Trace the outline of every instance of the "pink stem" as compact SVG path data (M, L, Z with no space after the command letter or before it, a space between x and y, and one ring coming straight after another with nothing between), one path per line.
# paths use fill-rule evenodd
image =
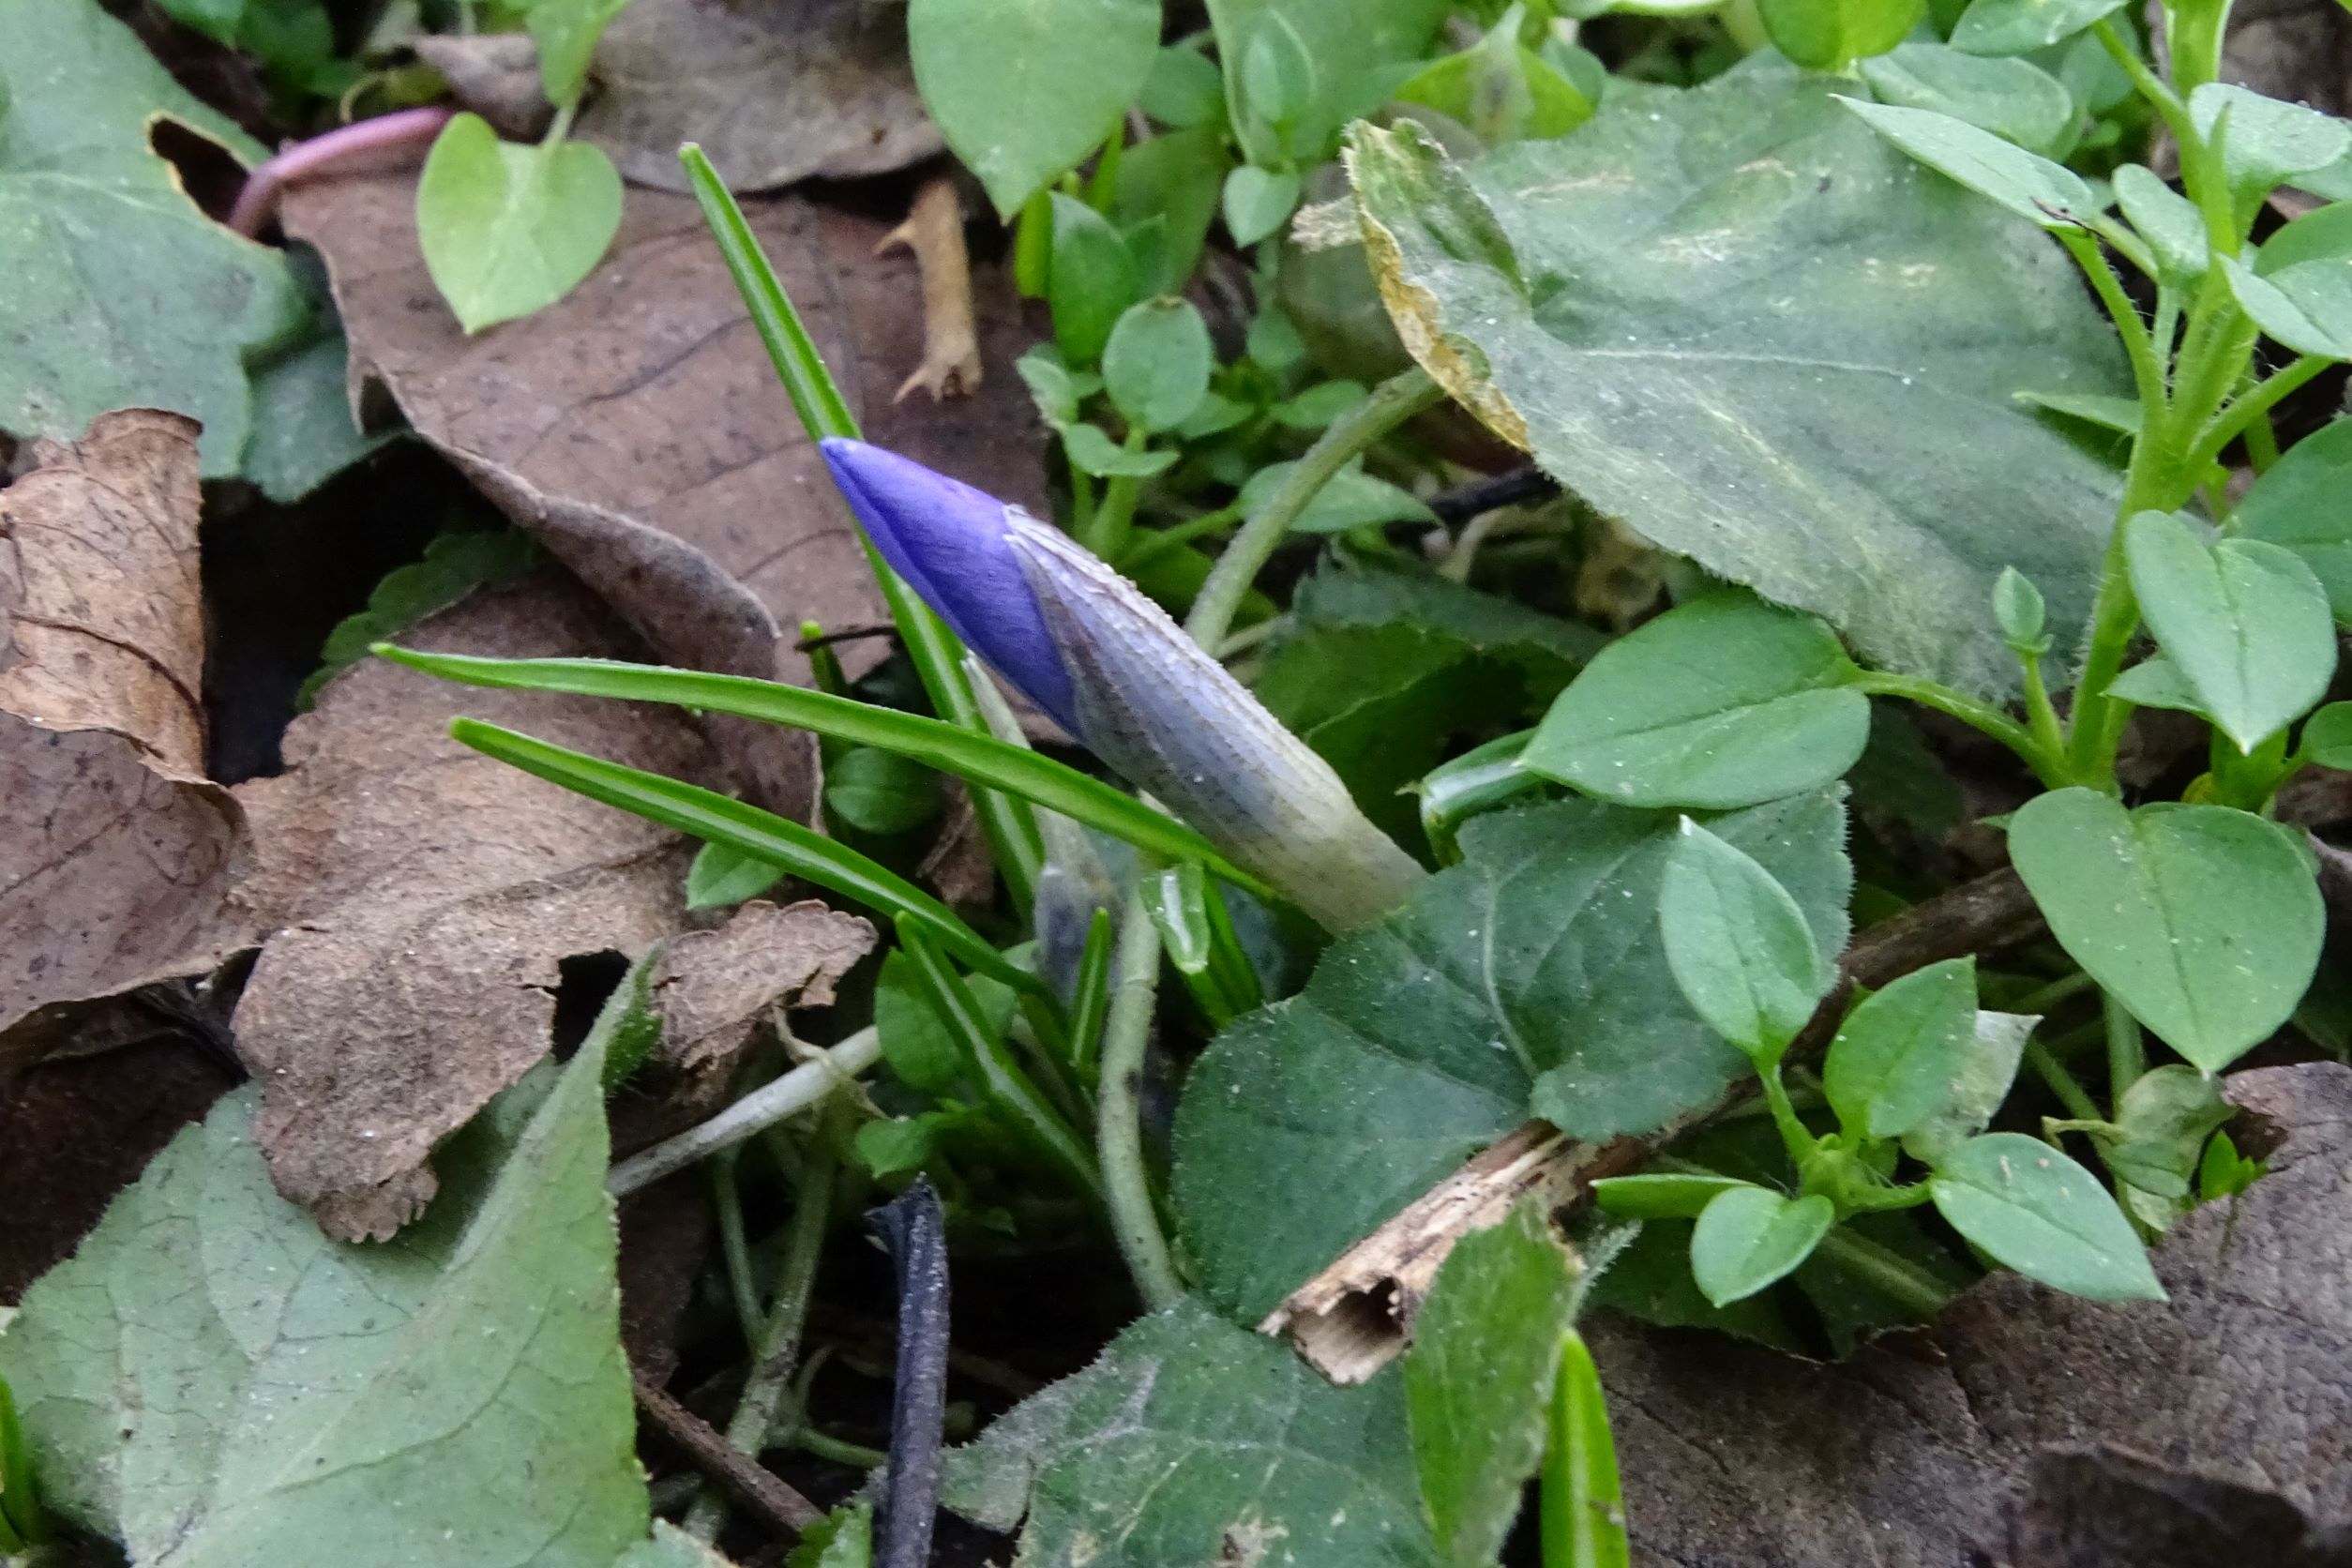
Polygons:
M456 113L448 107L430 107L401 111L348 125L317 137L288 145L251 171L226 222L232 230L249 238L257 237L269 220L285 188L384 150L430 143Z

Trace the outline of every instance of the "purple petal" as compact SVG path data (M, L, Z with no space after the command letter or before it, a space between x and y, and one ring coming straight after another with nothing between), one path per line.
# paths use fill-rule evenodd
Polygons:
M826 438L820 446L841 491L877 550L965 643L1066 731L1077 734L1070 676L1048 629L1023 568L1007 543L1006 505L986 493L883 448L845 438Z

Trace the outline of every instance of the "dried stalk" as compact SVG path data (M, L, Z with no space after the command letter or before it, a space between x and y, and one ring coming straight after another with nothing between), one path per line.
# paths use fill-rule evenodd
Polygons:
M922 361L897 389L894 400L902 401L919 387L928 390L936 400L972 395L981 384L983 369L977 339L970 264L963 233L961 205L951 179L942 175L927 182L917 193L907 219L878 244L877 255L901 246L913 253L920 276L923 305L925 354Z

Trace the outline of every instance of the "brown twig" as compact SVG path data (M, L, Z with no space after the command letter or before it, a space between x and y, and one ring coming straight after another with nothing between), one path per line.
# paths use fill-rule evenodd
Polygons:
M876 246L877 255L901 245L912 252L918 265L923 301L925 352L922 361L898 388L894 400L902 400L919 386L929 391L935 400L972 395L981 384L983 367L977 340L970 263L964 238L961 204L951 179L943 175L930 180L918 191L907 219Z
M1403 1349L1422 1301L1445 1256L1461 1237L1500 1221L1522 1194L1540 1193L1556 1211L1573 1209L1589 1195L1592 1182L1637 1168L1666 1145L1750 1096L1744 1084L1711 1104L1694 1109L1650 1133L1597 1145L1571 1142L1540 1120L1524 1123L1353 1246L1281 1303L1259 1327L1263 1334L1288 1334L1300 1355L1335 1383L1361 1383ZM1870 928L1855 939L1839 960L1839 980L1787 1054L1789 1064L1817 1059L1832 1037L1855 986L1877 987L1932 962L2013 943L2040 927L2038 910L2015 872L2004 868L1948 891Z
M664 1391L639 1377L634 1383L635 1399L641 1413L703 1473L777 1529L796 1537L823 1517L823 1513L797 1490L753 1459L733 1448L723 1435Z

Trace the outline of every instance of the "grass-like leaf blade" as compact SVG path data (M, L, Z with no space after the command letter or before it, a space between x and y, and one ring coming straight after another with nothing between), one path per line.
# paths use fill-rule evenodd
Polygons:
M661 702L803 728L843 741L886 750L1019 797L1172 861L1196 861L1216 876L1264 897L1277 897L1260 881L1229 863L1200 833L1107 784L1037 753L948 723L793 686L734 676L595 659L502 659L415 652L381 645L382 656L420 671L463 684Z
M458 718L450 726L451 736L478 751L591 798L767 862L891 916L904 915L918 923L948 951L978 972L1022 989L1041 990L1042 983L1009 960L943 904L871 859L795 822L707 789L574 751L479 720Z

